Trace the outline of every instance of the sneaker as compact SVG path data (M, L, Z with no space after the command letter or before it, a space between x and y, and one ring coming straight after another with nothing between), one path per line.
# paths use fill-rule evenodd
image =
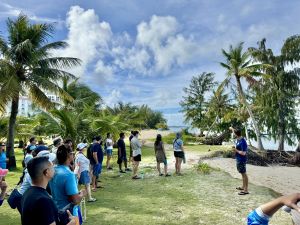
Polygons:
M126 168L125 171L129 171L127 172L133 171L129 168Z
M163 176L162 172L161 174L160 172L159 176Z
M123 173L127 173L125 171L121 170L118 172Z
M98 200L96 198L92 198L87 201L88 202L94 202Z
M141 177L140 177L136 175L137 176L132 177L132 179L141 179Z
M167 177L172 176L170 174L166 174L165 177Z
M108 167L107 170L113 170L113 168L112 167Z

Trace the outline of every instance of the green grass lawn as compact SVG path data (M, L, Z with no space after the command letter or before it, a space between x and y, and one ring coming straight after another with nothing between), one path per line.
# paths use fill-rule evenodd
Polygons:
M114 163L114 170L107 172L105 169L101 178L102 184L105 188L98 191L93 195L99 200L94 203L87 203L87 219L86 224L175 224L197 224L214 225L218 224L227 225L234 225L245 224L247 214L253 209L262 203L267 202L278 195L268 188L250 185L251 194L246 196L238 196L234 188L240 185L240 180L234 179L224 172L218 171L214 171L208 175L203 175L193 168L184 171L184 176L158 177L155 168L155 160L152 148L143 148L143 149L142 167L140 171L144 173L144 180L131 180L131 174L126 174L119 176L116 163ZM5 225L14 224L20 224L20 219L17 211L9 208L6 201L0 210L1 224ZM280 212L272 218L271 224L282 225L292 224L289 217L286 213ZM21 172L19 171L9 173L7 180L11 187L15 184ZM193 146L191 151L205 152L212 146ZM20 153L17 158L20 159Z

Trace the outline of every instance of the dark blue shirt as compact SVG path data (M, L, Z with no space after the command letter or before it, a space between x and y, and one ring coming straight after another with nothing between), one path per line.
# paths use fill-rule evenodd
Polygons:
M126 148L125 143L123 139L119 139L117 143L118 147L118 149L122 150L121 151L120 153L122 156L126 156Z
M236 141L236 149L240 151L247 152L248 147L247 146L246 140L244 138L240 138L242 139ZM238 153L236 153L236 160L239 162L246 162L247 158L246 154L245 156L244 156Z
M92 150L93 154L95 151L97 154L99 164L100 163L102 163L103 159L103 153L102 146L98 143L94 143L92 146ZM91 164L95 164L95 160L94 163Z

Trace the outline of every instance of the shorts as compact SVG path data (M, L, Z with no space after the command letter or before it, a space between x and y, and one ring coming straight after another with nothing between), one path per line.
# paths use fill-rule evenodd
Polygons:
M141 161L141 155L140 154L138 155L133 157L133 160L136 161Z
M97 175L98 177L100 173L101 175L102 168L102 164L98 163L99 164L95 164L93 167L93 175L97 177Z
M184 152L180 151L174 151L174 154L175 158L182 158L183 160L184 156Z
M114 150L110 149L106 149L106 155L108 156L112 156L112 151Z
M246 173L246 162L241 162L237 161L237 164L236 164L238 172L242 174L245 173Z
M259 216L255 210L253 210L248 216L247 221L247 225L268 225L268 222L270 222L266 219Z
M127 158L126 155L122 155L118 158L117 163L120 164L123 162L127 162Z
M78 183L82 185L85 185L90 183L91 181L89 174L89 171L85 170L86 171L82 171L80 175L79 181Z

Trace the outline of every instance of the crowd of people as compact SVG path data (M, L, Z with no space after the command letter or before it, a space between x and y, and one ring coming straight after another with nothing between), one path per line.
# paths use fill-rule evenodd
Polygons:
M125 133L120 133L118 141L114 143L112 135L108 133L103 141L101 136L96 136L92 138L92 143L89 144L84 141L78 144L75 150L71 139L64 139L58 138L54 140L52 148L48 148L42 141L37 142L35 137L31 138L29 143L24 150L24 157L23 164L24 170L17 187L11 193L8 199L8 202L12 209L17 209L21 216L22 225L32 224L46 225L65 224L82 224L81 210L79 206L80 202L86 198L88 202L94 202L98 200L92 196L92 192L96 192L98 188L104 187L99 184L99 179L102 173L103 161L106 154L106 168L108 171L113 170L111 162L114 145L117 149L117 161L119 168L119 174L123 173L132 172L132 179L134 180L143 178L139 175L139 166L142 159L142 147L146 141L139 141L139 131L132 131L129 140L129 160L126 152ZM299 214L294 212L300 212L300 207L296 204L300 199L300 193L288 196L284 196L274 200L259 207L249 214L248 219L248 225L260 224L265 225L276 211L284 205L289 206L293 216L295 224L299 224ZM242 187L238 187L239 195L244 195L249 194L248 187L248 177L246 173L247 149L247 141L243 138L239 129L230 128L235 135L236 141L236 145L232 148L236 155L237 170L242 176L243 183ZM168 171L168 165L166 152L162 136L158 134L153 146L157 164L158 175L167 177L172 175ZM181 166L185 159L185 153L181 133L177 133L173 143L173 148L175 160L175 174L181 176ZM2 205L7 188L5 177L8 172L6 168L7 158L5 152L5 143L0 143L0 206ZM85 187L79 191L80 184ZM163 163L164 167L162 172L161 163ZM127 166L132 165L132 170Z

